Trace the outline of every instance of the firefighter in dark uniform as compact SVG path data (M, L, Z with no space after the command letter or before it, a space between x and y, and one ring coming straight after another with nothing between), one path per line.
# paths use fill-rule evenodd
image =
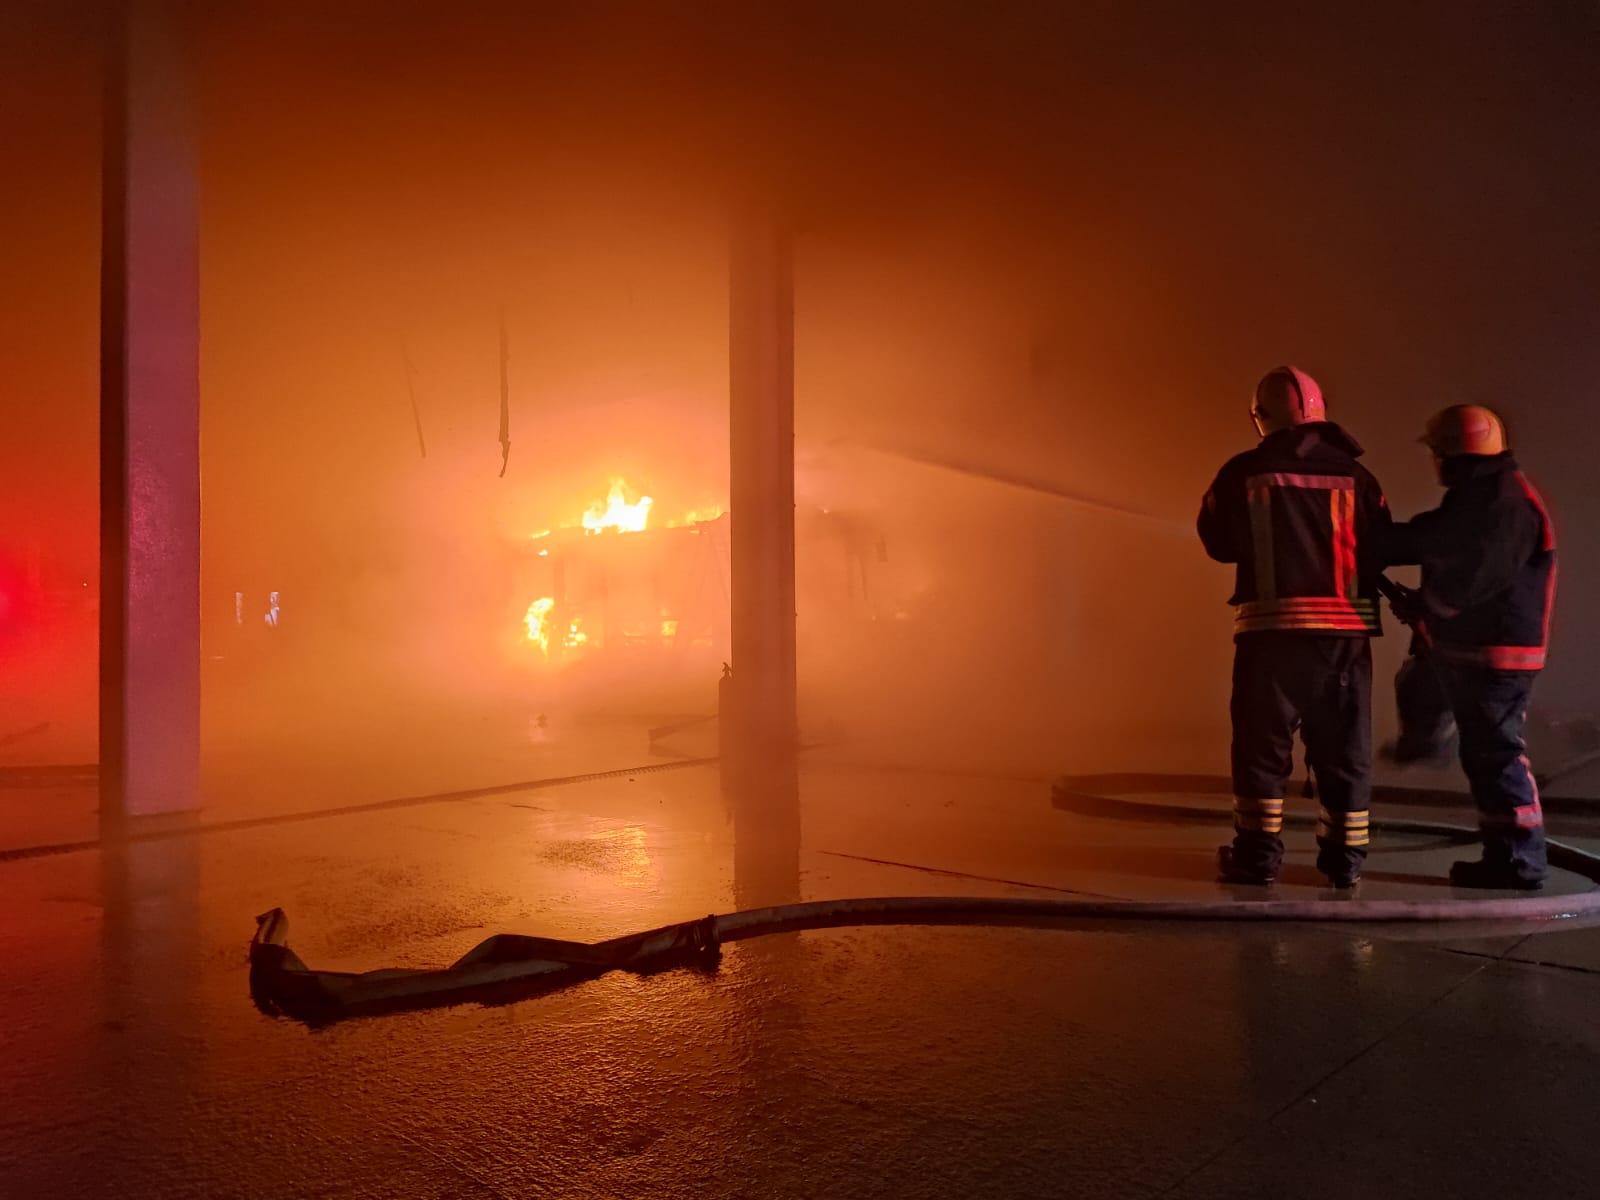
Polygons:
M1392 596L1397 615L1418 630L1417 659L1407 668L1414 674L1431 667L1427 685L1399 689L1402 747L1449 735L1449 718L1440 719L1439 700L1446 702L1479 818L1483 842L1482 859L1454 863L1449 879L1457 887L1539 889L1547 871L1542 809L1523 739L1526 713L1535 678L1545 664L1557 573L1555 534L1546 507L1509 452L1503 422L1488 408L1460 405L1445 409L1431 420L1423 439L1433 453L1438 476L1446 491L1439 507L1391 528L1384 555L1391 564L1421 565L1421 587L1413 593L1398 588Z
M1219 851L1220 876L1226 883L1273 883L1281 866L1284 796L1293 768L1294 737L1300 731L1319 790L1318 868L1334 887L1354 887L1368 851L1371 780L1371 637L1380 632L1377 538L1391 523L1381 487L1359 461L1361 445L1327 417L1321 391L1309 374L1292 367L1279 367L1258 383L1251 412L1261 442L1225 464L1203 499L1197 530L1210 557L1236 566L1235 647L1231 707L1235 839Z

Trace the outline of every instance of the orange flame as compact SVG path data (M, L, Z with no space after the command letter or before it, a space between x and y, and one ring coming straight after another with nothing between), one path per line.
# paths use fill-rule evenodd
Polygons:
M642 495L630 504L626 480L615 478L611 481L606 501L593 503L578 522L562 521L560 528L571 531L580 525L585 536L613 531L620 533L647 531L654 502L652 497ZM581 616L571 617L563 631L557 628L553 616L555 599L547 596L536 599L528 607L523 619L526 630L526 640L538 646L541 653L548 657L553 637L560 648L574 648L586 645L590 640ZM720 506L688 510L681 518L666 521L666 528L688 528L718 519L725 512ZM679 620L662 615L658 635L666 644L675 642L679 632ZM551 529L542 529L528 535L531 541L551 537ZM536 552L540 557L549 557L550 550L542 548Z
M582 518L581 523L587 533L600 533L612 528L620 532L639 532L646 530L653 499L644 495L635 503L630 504L626 499L625 482L620 479L613 479L605 502L592 505Z
M635 503L628 502L626 481L615 477L611 482L607 498L591 504L578 521L567 520L560 523L562 529L582 528L586 534L599 534L609 530L620 532L640 532L648 530L654 503L653 497L642 495ZM665 528L687 528L719 519L726 512L722 507L713 505L705 508L689 510L680 517L665 521ZM545 528L527 535L532 541L551 537L552 529ZM540 555L549 553L541 550Z
M554 597L542 597L532 602L525 613L524 620L527 630L527 639L537 644L543 653L548 653L550 633L548 626L548 616L554 604Z
M541 653L548 655L551 639L554 632L551 621L551 613L555 600L551 597L541 597L530 604L524 616L527 640L537 645ZM588 643L588 635L582 630L582 617L575 617L570 620L560 643L564 648L574 648Z

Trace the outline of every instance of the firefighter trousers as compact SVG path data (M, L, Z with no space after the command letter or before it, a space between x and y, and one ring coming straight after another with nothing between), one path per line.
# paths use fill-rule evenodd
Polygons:
M1510 866L1526 880L1544 879L1547 869L1544 824L1538 789L1527 754L1524 736L1527 710L1535 677L1535 672L1494 670L1436 659L1430 660L1450 704L1459 734L1459 755L1476 805L1486 861Z
M1282 831L1284 799L1293 771L1294 737L1300 731L1321 801L1317 824L1318 868L1329 876L1358 875L1368 848L1372 745L1371 714L1372 657L1369 638L1289 631L1264 631L1237 635L1231 700L1234 825L1233 862L1247 872L1275 875L1283 857Z

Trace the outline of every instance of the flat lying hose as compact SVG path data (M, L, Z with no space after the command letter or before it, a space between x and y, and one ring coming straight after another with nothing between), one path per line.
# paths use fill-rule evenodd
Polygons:
M1060 927L1110 921L1383 923L1496 922L1544 922L1600 914L1600 889L1574 894L1435 900L1361 900L1347 896L1310 900L1137 901L1019 897L885 897L811 901L716 915L591 944L503 933L484 940L451 966L440 969L387 969L358 974L310 969L287 946L287 918L280 908L261 915L250 951L250 993L261 1010L321 1025L344 1017L473 1001L510 1000L617 969L645 972L681 965L714 963L721 944L777 933L852 926L937 925ZM1551 863L1600 883L1600 857L1554 840L1549 845ZM1458 826L1389 819L1373 826L1391 832L1476 840L1476 831ZM1225 811L1113 801L1131 808L1215 820L1227 817Z

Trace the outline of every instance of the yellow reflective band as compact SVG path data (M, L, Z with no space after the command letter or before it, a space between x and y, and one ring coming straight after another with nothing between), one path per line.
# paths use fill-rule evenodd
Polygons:
M1234 826L1236 830L1274 835L1280 834L1283 827L1283 812L1284 802L1282 798L1255 799L1235 796L1233 803Z
M1318 630L1376 633L1380 628L1380 615L1376 600L1341 595L1321 597L1279 597L1262 595L1262 598L1237 605L1235 612L1235 628L1239 633L1273 629Z
M1237 611L1245 615L1257 615L1269 613L1284 613L1326 611L1351 611L1376 612L1378 607L1377 601L1369 598L1350 598L1340 595L1256 599L1244 602L1236 606Z
M1301 632L1358 636L1375 636L1378 631L1375 627L1367 625L1348 625L1329 623L1293 623L1277 621L1261 621L1235 624L1234 634L1277 631L1288 632Z
M1316 827L1316 837L1320 840L1336 845L1351 846L1364 846L1369 844L1370 834L1366 828L1347 830L1335 827L1331 827L1319 821Z
M1319 806L1318 812L1319 822L1331 825L1341 825L1346 828L1354 828L1367 826L1370 818L1369 810L1355 810L1340 814L1332 813L1323 806Z
M1265 816L1239 813L1234 815L1234 827L1239 830L1276 834L1282 831L1283 823L1283 817Z
M1283 813L1284 800L1280 798L1266 799L1252 799L1240 797L1235 797L1233 803L1233 812L1260 812L1270 815Z

